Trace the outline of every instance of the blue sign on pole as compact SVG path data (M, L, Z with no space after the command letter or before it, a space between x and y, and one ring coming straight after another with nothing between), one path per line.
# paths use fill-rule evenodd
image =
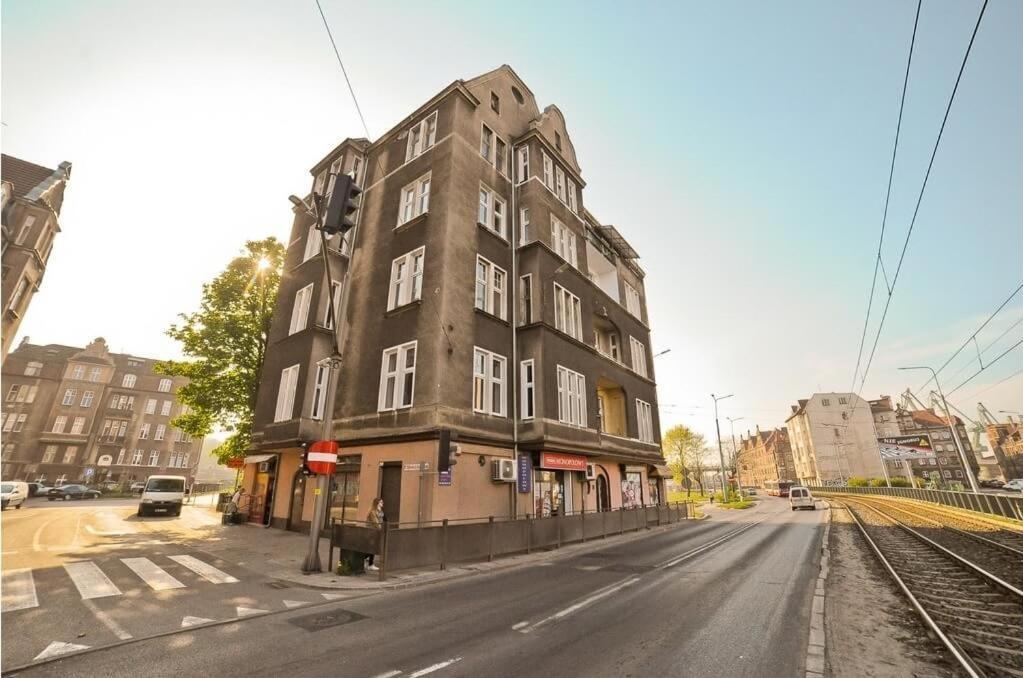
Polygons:
M532 456L528 453L524 454L520 453L517 460L517 479L518 491L521 493L532 493L532 488L533 477L532 468Z

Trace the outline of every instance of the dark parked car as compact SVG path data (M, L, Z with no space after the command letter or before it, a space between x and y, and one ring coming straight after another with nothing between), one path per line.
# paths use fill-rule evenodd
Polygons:
M1003 487L1005 483L1003 481L996 479L990 479L988 480L980 480L979 483L980 487L999 489Z
M100 491L89 488L83 485L64 485L64 486L52 488L47 492L47 497L50 502L59 499L65 500L76 499L95 499L101 496Z

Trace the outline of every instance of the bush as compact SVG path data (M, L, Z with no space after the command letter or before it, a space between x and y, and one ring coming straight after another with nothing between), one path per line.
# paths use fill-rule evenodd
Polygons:
M887 483L884 478L874 478L869 481L870 487L886 487Z
M847 483L847 486L852 487L867 487L868 483L867 479L860 477L850 477Z
M745 500L735 501L721 504L722 508L733 509L746 509L752 506L754 502Z
M901 487L905 488L911 486L907 478L901 477L895 477L891 479L891 485L894 487Z

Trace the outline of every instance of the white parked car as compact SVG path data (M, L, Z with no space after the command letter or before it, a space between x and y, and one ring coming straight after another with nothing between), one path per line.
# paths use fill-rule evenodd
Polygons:
M153 475L148 478L142 493L137 514L140 517L148 514L163 513L176 516L180 515L185 492L186 477L182 476L160 475Z
M29 495L28 483L20 481L3 481L0 485L0 510L5 510L11 505L19 510Z
M815 510L815 500L808 488L801 486L792 486L789 491L789 498L791 510L804 509Z
M1023 492L1023 478L1018 478L1010 480L1001 487L1001 490L1006 491Z

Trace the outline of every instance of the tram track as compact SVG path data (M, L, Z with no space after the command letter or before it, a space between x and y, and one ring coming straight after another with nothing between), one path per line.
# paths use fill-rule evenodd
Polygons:
M835 500L845 505L864 538L915 610L966 673L973 678L996 677L1023 677L1023 590L973 560L973 551L954 550L926 536L887 511L867 501L843 497ZM975 548L981 543L971 540L966 542Z

